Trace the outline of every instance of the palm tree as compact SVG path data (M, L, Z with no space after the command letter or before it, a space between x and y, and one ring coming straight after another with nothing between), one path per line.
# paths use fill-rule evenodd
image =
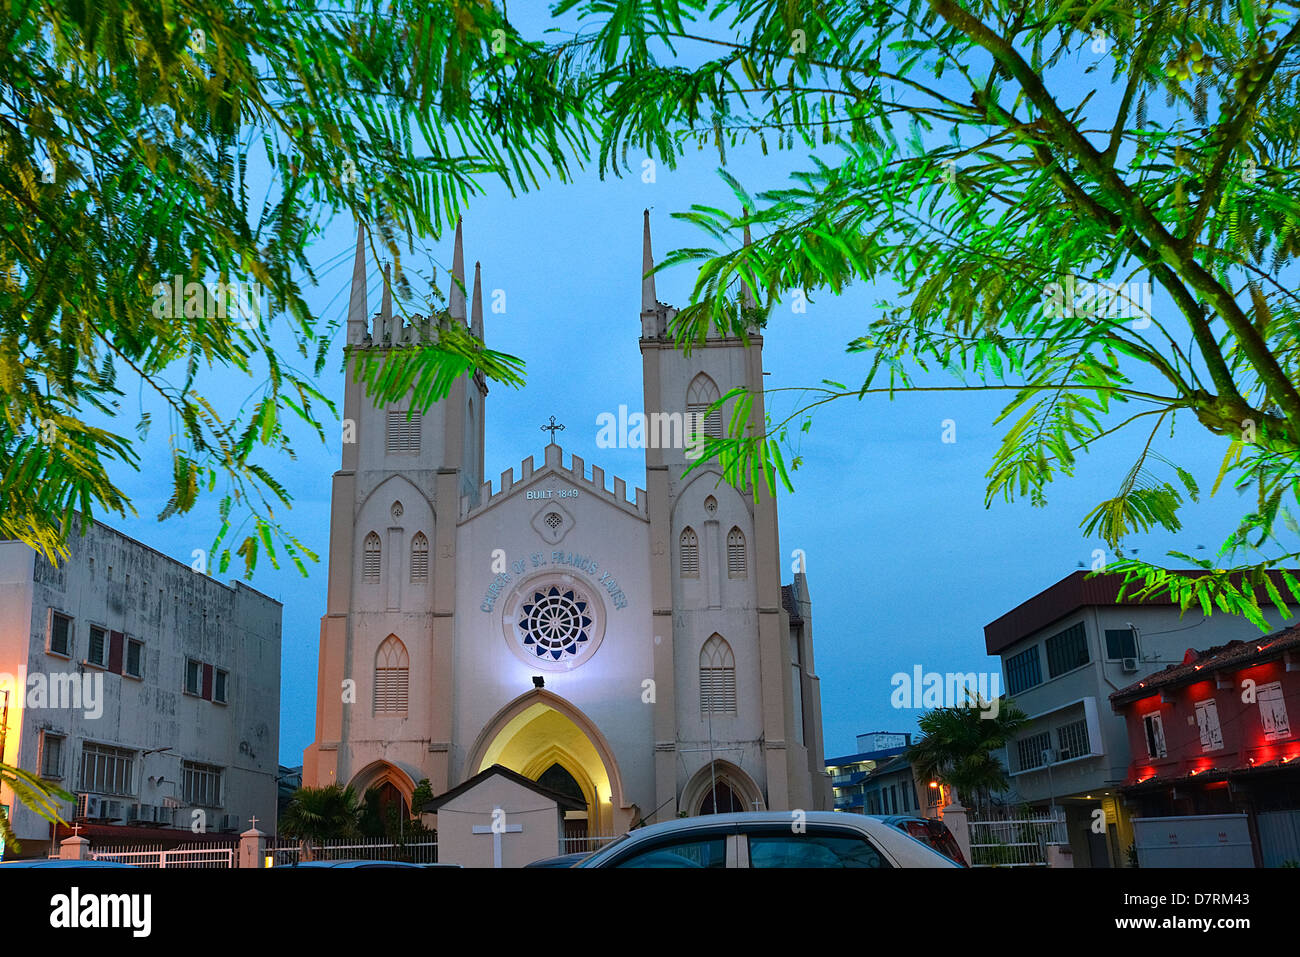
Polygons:
M910 761L922 779L937 779L955 789L959 798L967 807L984 808L991 793L1005 789L1009 784L1006 772L996 755L1028 720L1028 716L1008 699L1001 700L995 714L987 714L993 709L981 699L971 697L969 690L967 705L934 709L921 716L917 724L925 736L907 752Z
M74 801L74 795L51 783L42 780L33 774L15 766L0 763L0 785L8 787L21 803L48 821L66 824L59 809L57 801ZM0 812L0 842L18 852L22 850L11 828L7 814Z
M279 831L285 835L299 839L303 860L311 860L311 845L331 839L358 836L359 809L356 794L352 788L334 784L323 787L301 787L294 794L279 824Z

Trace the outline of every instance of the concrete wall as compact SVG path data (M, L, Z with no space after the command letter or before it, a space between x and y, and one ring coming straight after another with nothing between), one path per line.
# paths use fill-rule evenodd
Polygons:
M21 624L7 601L0 631L3 670L15 673L21 666L30 674L80 675L103 683L102 713L95 715L86 708L26 708L19 727L18 764L39 771L41 730L65 736L59 784L77 793L82 750L87 741L133 751L132 774L125 794L111 796L127 810L132 804L163 805L165 798L183 799L182 761L191 761L223 768L221 807L203 808L207 830L220 829L225 814L236 817L235 830L253 814L270 825L275 819L279 729L281 605L240 583L227 586L98 523L85 536L73 535L68 560L56 570L21 543L0 543L0 594L31 593L30 610ZM87 663L91 624L143 642L143 675L138 678ZM227 672L226 704L185 692L186 659L192 658ZM51 608L74 619L70 657L47 651ZM20 805L12 813L20 840L48 838L49 824ZM188 805L175 813L176 825L189 827L194 819Z
M502 867L521 867L534 861L559 854L560 816L555 802L502 776L490 776L478 785L443 805L437 813L438 847L439 862L459 864L465 867L493 867L494 843L498 838L492 833L473 833L473 827L492 827L493 809L500 808L503 813L498 819L504 828L520 827L519 831L506 831L500 835Z

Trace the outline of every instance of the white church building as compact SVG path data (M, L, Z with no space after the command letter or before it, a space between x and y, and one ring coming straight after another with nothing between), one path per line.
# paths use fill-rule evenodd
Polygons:
M440 796L496 764L582 802L587 810L566 810L567 834L606 834L679 816L731 810L830 809L832 792L824 771L819 682L814 669L810 596L803 572L783 586L776 501L761 487L758 499L725 483L714 464L683 475L690 463L682 446L646 448L646 487L628 496L625 482L552 442L491 483L483 466L486 383L480 376L459 378L447 398L408 418L407 403L376 409L349 372L343 414L357 426L333 480L327 607L321 626L316 737L304 755L304 785L349 784L407 808L421 778ZM641 335L645 412L698 412L735 386L763 389L762 338L711 337L687 355L675 348L667 326L676 310L656 300L654 277L642 277ZM366 261L359 235L347 328L349 351L397 348L438 333L432 321L394 317L387 287L380 313L371 318L366 302ZM483 337L482 283L476 266L467 318L462 235L457 225L448 316ZM648 211L644 229L644 271L652 269ZM752 421L763 423L762 395L755 396ZM719 435L716 414L703 427Z

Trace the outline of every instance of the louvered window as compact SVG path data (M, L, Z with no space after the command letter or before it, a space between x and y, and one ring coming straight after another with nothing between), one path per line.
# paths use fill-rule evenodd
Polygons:
M373 710L375 715L403 716L407 713L409 680L409 658L404 644L393 635L389 635L380 646L376 655Z
M700 690L701 714L735 714L737 710L734 655L729 645L721 636L714 634L705 642L700 655Z
M428 541L424 533L418 532L413 539L411 549L411 569L410 582L415 583L428 583Z
M381 545L379 535L372 531L367 536L364 542L362 575L363 583L378 583L380 579L381 559Z
M421 417L418 413L409 417L406 410L388 410L386 424L386 453L420 453Z
M692 528L688 527L681 532L680 543L680 575L685 578L699 578L699 555L698 536Z
M688 390L687 401L688 420L695 423L697 415L704 418L704 436L721 439L723 435L721 411L717 410L710 413L708 408L720 398L719 390L711 378L702 373L695 377Z
M727 544L728 576L734 579L747 577L746 549L745 536L738 527L733 527L728 535Z

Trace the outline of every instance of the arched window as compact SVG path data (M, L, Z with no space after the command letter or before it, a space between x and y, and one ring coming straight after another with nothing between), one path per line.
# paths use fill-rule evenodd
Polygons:
M426 583L428 579L428 540L423 532L417 532L413 538L411 547L410 578L411 583Z
M733 526L727 536L727 555L728 577L734 579L747 577L746 548L745 536L739 528Z
M699 554L698 537L695 531L688 526L682 532L680 538L680 573L682 578L699 578Z
M372 531L365 537L363 549L363 557L362 578L364 583L378 583L380 579L381 559L381 545L380 538L377 533Z
M719 813L730 813L750 810L744 804L732 788L724 780L715 780L703 798L699 812L701 815Z
M373 709L375 715L403 716L407 713L409 678L409 658L404 644L395 636L390 634L381 644L376 654Z
M735 665L733 653L728 643L716 633L705 642L700 654L701 713L706 714L735 714L737 710L736 703Z
M714 438L723 438L721 411L715 411L706 415L711 404L720 398L719 389L712 379L704 373L700 373L690 384L687 395L687 408L688 416L697 413L704 417L704 436Z

